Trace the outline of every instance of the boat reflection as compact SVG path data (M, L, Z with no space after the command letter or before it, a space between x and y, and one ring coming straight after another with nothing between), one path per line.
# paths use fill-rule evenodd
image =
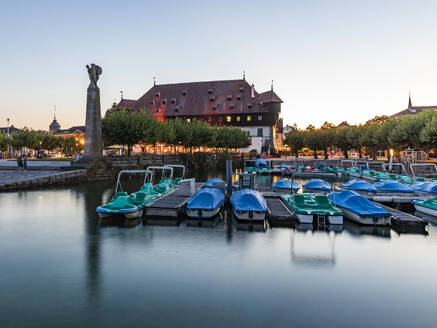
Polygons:
M329 232L325 231L309 230L305 232L295 229L297 230L292 229L290 238L291 242L291 261L294 265L314 267L334 267L336 263L335 246L335 240L339 234L333 231Z
M357 238L360 238L360 236L365 235L371 235L384 238L391 238L391 230L389 226L364 225L361 225L357 223L349 221L350 220L345 220L344 223L344 229L348 232L353 236Z

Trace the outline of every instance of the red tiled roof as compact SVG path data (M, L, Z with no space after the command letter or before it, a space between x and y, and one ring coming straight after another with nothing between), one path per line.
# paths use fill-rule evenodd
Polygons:
M279 103L283 102L273 91L269 91L259 94L255 90L253 99L251 96L251 86L244 80L224 80L222 81L216 81L196 82L155 85L140 98L136 101L127 99L123 99L116 108L122 108L140 110L146 108L153 114L168 116L187 116L216 115L246 113L260 113L269 111L269 107L263 106L265 104L274 102Z

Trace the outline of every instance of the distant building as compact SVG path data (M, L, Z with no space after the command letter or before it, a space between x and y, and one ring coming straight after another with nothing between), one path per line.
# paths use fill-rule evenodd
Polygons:
M411 99L411 95L409 95L408 107L405 109L391 116L391 117L396 118L398 118L407 115L412 115L431 110L436 111L437 111L437 106L413 106L412 103Z
M269 153L276 147L282 147L282 122L279 118L282 101L273 90L273 85L270 91L258 93L253 84L251 85L244 79L234 80L212 81L155 85L137 100L123 99L112 109L123 109L137 111L146 109L162 121L179 117L189 122L194 118L205 121L212 125L229 125L238 127L247 132L250 136L262 139L261 151Z
M49 134L56 136L65 138L74 137L76 140L82 144L84 144L85 140L85 126L74 126L68 129L61 129L61 125L57 122L56 117L56 115L53 120L49 126Z
M21 131L22 130L15 127L13 126L15 125L11 125L8 129L8 127L0 127L0 133L4 134L8 134L8 130L9 130L9 134L13 134L12 133Z

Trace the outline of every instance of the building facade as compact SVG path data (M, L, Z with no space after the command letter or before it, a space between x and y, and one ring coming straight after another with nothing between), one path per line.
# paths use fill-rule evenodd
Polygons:
M262 138L261 152L270 153L275 151L275 147L279 145L277 140L280 135L280 147L282 143L282 122L279 117L281 110L282 101L272 89L258 94L253 84L251 86L244 78L239 80L233 80L198 82L155 85L137 100L123 99L113 108L135 111L147 110L162 121L179 117L189 122L194 118L205 121L212 125L222 126L227 125L238 127L247 132L250 137Z
M55 116L54 118L50 125L49 126L49 134L59 137L68 138L73 137L79 143L83 145L84 145L85 141L85 126L74 126L68 129L61 129L61 126L57 121Z
M433 111L437 111L437 106L413 106L412 104L411 95L409 95L408 106L407 108L391 116L391 117L395 118L399 118L406 115L412 115L431 110Z

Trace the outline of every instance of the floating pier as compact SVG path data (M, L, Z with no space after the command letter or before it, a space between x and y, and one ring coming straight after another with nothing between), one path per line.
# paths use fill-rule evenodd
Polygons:
M400 211L379 203L379 205L389 212L392 216L391 221L392 226L395 225L409 227L420 227L424 228L428 223L427 221L410 214Z
M181 196L177 190L173 191L166 195L161 197L149 204L144 207L144 216L147 217L171 219L177 219L182 208L191 196ZM202 182L195 182L195 189L196 191L201 188L205 184Z
M292 220L293 216L291 212L282 201L281 198L273 196L274 197L269 197L265 195L264 195L267 205L267 210L268 216L271 222L276 223L288 223Z

